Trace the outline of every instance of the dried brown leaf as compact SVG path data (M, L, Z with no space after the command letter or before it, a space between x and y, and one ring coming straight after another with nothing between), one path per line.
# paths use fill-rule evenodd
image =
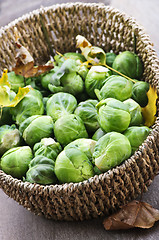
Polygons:
M26 78L37 76L38 76L46 72L50 71L53 67L52 65L48 65L34 66L34 60L33 58L27 49L18 42L16 42L17 52L16 60L16 65L13 69L13 70L15 73L15 74L24 76Z
M159 220L159 210L154 208L150 205L147 203L139 201L134 200L121 208L118 212L105 219L103 223L106 230L113 230L128 229L136 227L143 228L151 228L154 224L155 222Z

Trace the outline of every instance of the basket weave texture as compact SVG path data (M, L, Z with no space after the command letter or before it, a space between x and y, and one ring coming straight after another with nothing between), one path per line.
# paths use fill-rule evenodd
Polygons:
M0 29L0 72L5 68L11 70L15 62L15 40L14 32L16 27L22 44L31 52L37 64L45 63L55 51L63 53L76 50L75 43L75 37L79 34L84 36L94 45L102 47L106 52L112 49L116 53L127 50L133 51L134 35L136 36L136 52L141 58L144 64L144 72L143 79L156 87L158 93L159 65L159 61L148 36L140 25L133 19L113 8L101 4L67 3L69 4L54 5L50 7L34 11L18 19L6 26ZM151 133L131 158L127 160L121 165L99 176L95 176L84 182L59 185L50 185L46 186L24 182L14 178L0 170L0 186L7 195L29 210L36 214L57 220L81 220L93 218L98 216L107 215L117 210L120 206L137 197L143 189L146 191L151 179L157 174L159 167L159 118L157 118Z

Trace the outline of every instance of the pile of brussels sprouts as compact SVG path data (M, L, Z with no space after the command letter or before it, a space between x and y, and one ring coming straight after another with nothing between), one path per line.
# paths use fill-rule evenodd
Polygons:
M100 174L120 164L134 153L147 137L150 131L148 127L144 126L144 120L142 115L141 108L146 106L148 102L146 93L149 89L149 84L140 80L142 75L143 69L141 61L137 55L129 51L125 51L116 56L113 52L106 53L106 64L116 70L131 78L134 82L117 74L106 67L101 65L88 65L84 56L79 53L67 53L62 56L58 55L54 56L54 68L49 72L36 77L30 78L24 80L23 76L17 75L13 72L8 73L8 79L11 85L10 99L12 99L19 88L26 84L33 86L27 95L18 103L16 107L8 108L4 108L2 114L0 121L0 152L1 156L0 167L6 173L11 175L16 178L33 183L46 184L50 184L76 182L86 180L95 175Z

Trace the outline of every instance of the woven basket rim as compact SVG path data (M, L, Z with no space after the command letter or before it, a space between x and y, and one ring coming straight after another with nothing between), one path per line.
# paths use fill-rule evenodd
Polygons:
M155 76L158 80L159 78L159 70L158 66L159 60L151 42L149 36L145 31L142 25L138 24L134 18L121 11L111 6L107 6L102 3L87 3L77 2L73 3L68 3L56 4L46 7L42 7L26 14L25 14L18 18L12 21L5 26L0 27L0 38L3 34L3 33L11 27L13 27L22 20L25 20L29 18L33 15L46 12L52 9L57 10L55 9L62 8L70 8L74 6L85 6L97 8L103 8L107 10L111 10L114 14L117 13L119 14L126 19L128 23L132 25L134 27L134 31L138 31L146 43L147 43L148 49L146 50L151 51L152 55L151 57L153 64L153 69L156 74ZM45 190L46 189L51 189L56 191L65 190L67 187L67 193L72 191L77 188L81 185L86 185L88 186L94 183L96 183L97 180L110 178L109 177L113 174L114 174L118 171L125 168L128 164L130 166L135 161L133 157L134 155L131 156L131 157L124 161L121 165L114 168L106 172L99 175L96 175L87 180L77 183L69 183L50 185L45 185L34 183L25 182L19 179L13 177L5 173L1 170L0 171L0 176L1 180L6 179L7 179L7 182L13 182L16 184L20 185L24 188L27 189L27 188L36 190L36 189L40 188ZM159 118L157 118L152 130L148 137L135 153L136 154L138 155L145 147L145 143L152 137L156 129L159 133Z

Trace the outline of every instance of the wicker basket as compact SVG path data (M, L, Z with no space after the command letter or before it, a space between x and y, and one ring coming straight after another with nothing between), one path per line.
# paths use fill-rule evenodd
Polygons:
M16 20L5 27L0 29L0 70L6 67L10 70L15 62L14 27L18 29L21 42L32 54L37 64L45 63L56 50L62 53L70 51L75 51L75 38L77 34L83 35L94 45L100 46L106 51L112 50L116 53L126 50L133 50L134 33L136 37L136 52L142 59L144 63L144 74L143 79L147 81L158 88L159 71L158 68L159 61L154 51L148 35L146 35L142 28L131 18L120 12L116 9L99 4L70 3L68 4L56 5L38 10L28 14ZM24 182L14 178L0 171L0 186L7 195L29 210L39 215L43 215L47 218L51 218L57 220L83 220L109 214L116 210L122 205L135 198L141 193L142 189L147 190L147 187L158 171L159 163L159 155L158 151L159 143L159 119L157 119L152 131L146 140L135 154L121 165L101 175L92 177L87 181L73 184L53 185L46 186Z

